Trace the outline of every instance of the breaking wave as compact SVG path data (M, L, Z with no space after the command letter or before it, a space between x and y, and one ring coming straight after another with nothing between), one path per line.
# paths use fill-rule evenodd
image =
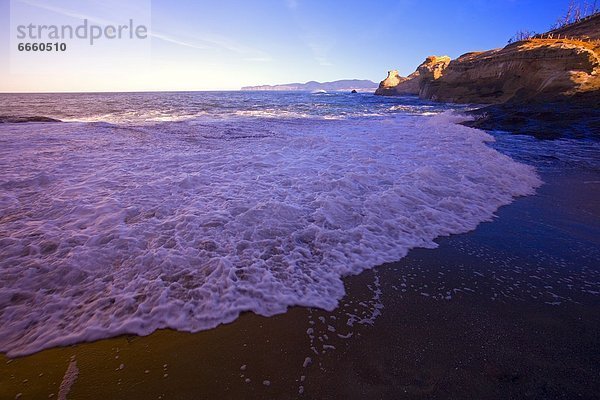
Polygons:
M0 286L0 350L16 357L51 347L130 333L146 335L162 327L194 332L233 321L245 310L270 317L295 305L333 309L344 294L343 277L401 258L413 247L435 248L437 237L470 231L483 221L492 219L496 210L519 196L530 195L541 182L533 168L516 162L486 145L493 138L484 132L455 124L457 117L447 114L426 117L413 115L375 119L335 120L286 120L243 118L228 123L194 124L184 121L125 128L102 124L76 124L6 125L0 128ZM245 132L262 133L250 137Z

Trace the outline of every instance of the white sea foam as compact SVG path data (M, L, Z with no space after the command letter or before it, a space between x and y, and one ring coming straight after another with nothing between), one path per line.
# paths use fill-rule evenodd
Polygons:
M315 118L309 114L295 111L291 111L271 108L271 109L248 110L244 110L236 111L233 114L237 116L249 117L270 118Z
M403 257L411 247L435 247L435 237L472 230L481 222L491 219L498 207L510 203L515 196L530 195L541 182L532 168L516 162L485 145L492 138L484 132L453 124L453 117L446 114L432 117L409 117L368 120L279 123L256 119L238 128L274 133L257 138L231 135L231 128L172 123L137 130L103 124L38 124L34 126L1 125L0 129L0 350L14 357L46 348L130 333L145 335L163 327L193 332L235 320L241 311L249 311L268 316L284 312L292 304L332 310L345 293L341 278Z
M62 117L60 121L67 122L86 122L119 123L132 123L155 122L177 122L209 117L215 116L203 111L190 113L183 113L167 110L160 111L152 110L148 110L142 112L126 111L118 113L101 114L79 117Z
M431 105L427 106L421 104L417 105L410 105L402 104L400 105L396 105L389 107L388 111L393 111L393 112L397 111L410 114L427 116L436 115L443 113L443 110L435 110L435 107Z

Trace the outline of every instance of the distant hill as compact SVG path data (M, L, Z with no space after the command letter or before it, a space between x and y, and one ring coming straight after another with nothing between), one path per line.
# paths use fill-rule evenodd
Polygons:
M378 84L369 80L355 80L341 80L330 82L320 82L312 81L305 83L294 83L274 85L251 86L243 87L240 90L267 91L316 91L320 90L331 91L349 91L353 90L362 91L373 91L377 88Z

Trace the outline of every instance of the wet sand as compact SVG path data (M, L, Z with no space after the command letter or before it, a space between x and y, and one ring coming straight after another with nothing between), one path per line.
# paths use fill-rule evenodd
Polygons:
M247 313L233 323L195 334L161 330L147 337L123 337L45 351L19 359L0 358L0 399L35 399L58 398L61 383L72 358L77 362L78 374L66 398L72 399L292 399L296 398L345 399L419 399L600 398L600 175L597 171L543 172L544 185L536 195L520 199L498 211L496 221L482 224L471 233L437 239L439 249L413 249L405 259L346 279L347 295L334 312L297 308L269 319Z

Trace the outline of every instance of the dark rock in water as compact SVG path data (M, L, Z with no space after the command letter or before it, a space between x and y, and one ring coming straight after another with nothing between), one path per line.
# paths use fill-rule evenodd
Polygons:
M476 118L471 121L465 121L463 125L480 129L489 130L507 131L516 134L523 134L530 135L543 139L551 139L568 137L573 138L591 138L600 139L600 104L594 105L581 101L579 102L556 102L521 104L509 104L491 105L466 113Z
M0 115L0 123L16 123L39 122L62 122L60 120L42 116L4 116Z
M351 92L352 93L357 93L357 91L353 89Z

